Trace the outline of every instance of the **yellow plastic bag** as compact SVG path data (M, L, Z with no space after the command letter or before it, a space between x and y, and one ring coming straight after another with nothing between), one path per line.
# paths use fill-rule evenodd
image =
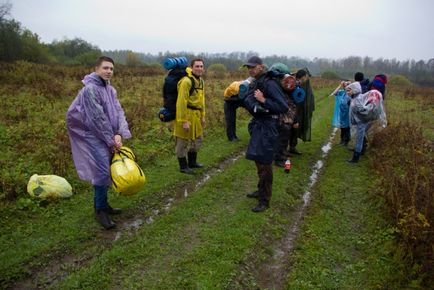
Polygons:
M236 82L232 82L224 91L224 94L223 94L225 98L229 98L230 97L238 94L239 93L239 89L241 82L239 81L234 81Z
M146 181L145 175L142 170L139 166L135 161L135 156L131 149L124 146L117 152L113 156L110 170L113 183L113 189L117 192L121 194L126 196L136 194L144 185Z
M68 198L72 196L72 187L65 178L55 175L41 175L33 174L28 182L27 189L28 193L33 197L43 199L47 199Z

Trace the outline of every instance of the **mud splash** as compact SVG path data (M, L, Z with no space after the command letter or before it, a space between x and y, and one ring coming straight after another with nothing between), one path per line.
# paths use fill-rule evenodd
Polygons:
M327 143L321 148L322 152L321 159L317 161L313 167L309 180L308 188L303 195L303 202L296 211L293 217L293 222L289 230L286 235L272 246L274 252L272 256L257 269L257 276L259 280L260 289L282 289L285 282L288 278L289 267L288 262L289 258L294 246L295 239L297 238L299 230L306 208L309 204L311 199L311 191L317 182L318 181L318 177L324 165L323 159L327 156L332 147L332 143L337 131L336 127L332 132Z

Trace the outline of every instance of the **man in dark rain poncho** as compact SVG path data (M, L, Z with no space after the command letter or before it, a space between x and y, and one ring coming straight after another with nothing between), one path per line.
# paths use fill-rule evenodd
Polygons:
M261 59L257 56L253 56L244 64L248 69L249 75L255 79L250 85L245 100L245 107L253 117L248 126L248 130L251 136L246 153L246 158L255 162L259 179L257 191L247 194L248 197L254 198L258 198L258 204L251 210L254 212L262 212L268 208L272 194L272 185L273 179L272 164L279 134L278 130L279 114L288 111L288 105L280 83L272 78L268 78L265 72L265 68Z

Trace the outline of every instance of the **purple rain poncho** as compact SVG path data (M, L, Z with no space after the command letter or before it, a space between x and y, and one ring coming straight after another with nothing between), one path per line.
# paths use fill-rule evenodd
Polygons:
M114 142L114 136L117 134L121 135L123 139L129 139L131 136L125 116L124 112L116 96L116 92L114 88L95 73L92 73L85 76L82 82L85 86L79 93L69 108L66 117L67 126L70 139L73 158L80 179L90 181L93 185L106 186L111 185L110 164Z

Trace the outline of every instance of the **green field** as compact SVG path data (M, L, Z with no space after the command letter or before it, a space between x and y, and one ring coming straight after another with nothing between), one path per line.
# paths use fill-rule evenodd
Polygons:
M0 288L13 289L332 289L383 289L426 288L432 285L433 258L426 254L433 239L434 208L432 178L434 127L434 91L429 89L389 86L386 100L389 128L372 137L367 153L356 166L346 163L351 154L346 148L338 146L339 139L336 135L327 157L321 149L333 135L331 124L334 100L328 96L337 82L312 78L316 101L312 129L312 142L300 142L298 148L304 154L291 158L292 169L289 175L274 166L273 196L270 209L260 215L250 212L255 202L244 195L256 188L257 178L254 163L245 159L244 154L249 137L247 132L248 114L240 110L238 126L240 142L228 142L224 133L223 89L233 81L241 79L242 75L206 79L207 125L203 147L197 159L206 166L195 177L179 173L169 124L163 124L155 117L161 102L160 93L164 76L161 72L122 68L116 72L113 82L125 111L133 136L125 145L133 148L147 177L145 188L135 196L125 197L110 193L111 205L124 208L124 213L115 219L118 225L115 230L105 231L94 221L91 186L78 180L73 164L64 120L66 111L81 86L80 80L88 71L82 67L45 66L21 63L13 65L2 64L0 92L0 143L3 149L0 166ZM27 180L34 174L55 174L65 177L73 185L74 193L71 199L47 202L31 199L26 192ZM405 160L415 162L413 176L418 182L389 183L394 174L403 179L408 178L406 170L392 162L399 160L392 150L399 150ZM312 170L318 160L324 161L316 183L310 188ZM310 203L305 208L303 196L308 189L311 195ZM405 142L400 146L388 146L395 140Z

